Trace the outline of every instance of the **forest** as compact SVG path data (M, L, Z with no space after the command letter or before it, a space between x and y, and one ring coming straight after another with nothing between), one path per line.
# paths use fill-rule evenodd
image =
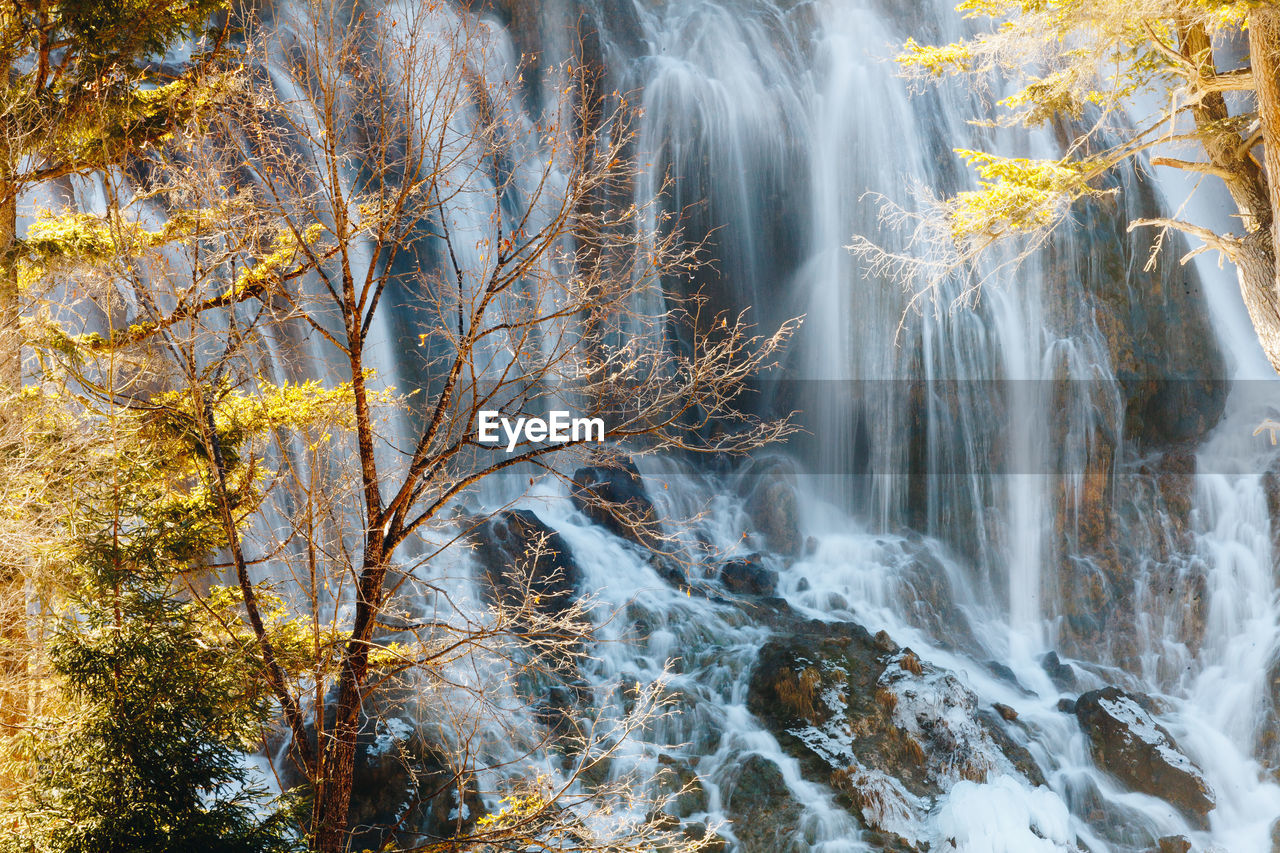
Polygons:
M1280 850L1280 9L1274 0L657 0L8 0L0 11L0 513L0 853L653 851L657 852L1263 853Z

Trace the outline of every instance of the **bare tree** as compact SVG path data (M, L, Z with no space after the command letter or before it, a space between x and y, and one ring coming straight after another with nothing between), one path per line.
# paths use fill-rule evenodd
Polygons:
M597 90L597 76L573 61L549 76L550 107L530 119L485 23L423 0L365 15L311 4L252 34L250 53L257 75L215 124L191 129L171 146L169 163L154 157L138 195L84 226L106 229L116 246L107 275L133 295L136 316L109 332L75 338L78 382L95 385L85 359L134 351L150 376L126 393L99 388L110 400L180 425L205 460L195 483L219 509L235 593L197 594L232 633L254 644L262 682L281 706L290 759L311 790L311 841L319 851L343 851L350 840L353 779L362 727L386 697L428 695L452 757L440 785L464 795L478 771L505 773L478 745L494 722L517 743L523 730L511 672L569 681L591 637L583 603L567 593L557 544L536 528L524 538L522 557L502 566L486 610L459 599L448 568L487 525L469 502L483 482L555 476L605 443L638 452L742 453L790 433L789 422L757 420L736 405L748 379L770 366L795 325L758 336L742 316L707 316L700 297L680 294L678 284L703 260L656 199L634 203L633 109L624 95ZM585 708L560 714L542 737L524 741L528 755L552 745L569 763L555 779L530 779L509 791L505 807L481 822L456 821L453 842L481 849L650 849L679 835L649 821L629 783L599 772L618 743L662 711L662 685L640 689L634 712L608 723ZM500 445L480 439L481 412L534 419L554 409L603 424L559 442L526 433ZM626 831L603 831L591 814L607 807L641 815Z

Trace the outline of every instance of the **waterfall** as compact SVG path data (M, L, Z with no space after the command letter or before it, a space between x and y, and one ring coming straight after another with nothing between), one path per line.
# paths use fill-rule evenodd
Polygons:
M867 272L846 248L855 233L901 246L904 236L879 222L874 192L910 207L915 186L950 193L970 181L951 149L991 145L993 132L966 124L986 108L977 93L946 87L912 95L890 59L905 39L951 42L964 32L950 0L519 0L485 5L491 51L477 60L490 76L514 78L518 55L568 58L573 28L599 33L593 57L611 87L638 94L644 109L635 148L648 170L634 188L641 202L669 176L675 181L665 204L717 258L691 282L720 310L748 310L764 330L802 313L808 320L782 368L759 384L761 412L799 410L806 435L734 468L648 455L636 461L660 516L709 557L689 571L695 596L664 581L645 550L588 521L556 479L540 479L513 500L560 533L579 565L597 640L582 671L589 703L607 720L624 715L621 685L661 682L676 712L626 739L608 772L654 780L662 766L681 766L700 792L679 820L713 825L740 850L870 851L907 843L968 851L1149 850L1164 836L1186 835L1198 850L1269 851L1280 791L1271 768L1280 748L1263 737L1279 716L1271 676L1280 641L1265 439L1252 435L1274 386L1247 337L1231 281L1204 259L1180 269L1169 251L1147 269L1147 236L1127 234L1126 223L1163 204L1148 174L1118 175L1122 204L1092 203L1046 248L966 298L973 280L959 277L925 300ZM883 665L875 700L922 754L919 780L858 763L860 733L834 723L781 732L758 714L757 662L793 631L838 646L852 636ZM1162 799L1130 790L1099 766L1070 706L1081 693L1111 685L1152 698L1151 712L1203 774L1217 801L1202 826ZM510 727L475 733L482 752L503 773L558 773L527 717L528 738L512 742ZM399 350L419 318L409 308L374 325L379 375L401 389L430 382ZM483 612L474 557L458 546L413 571L431 573L454 601ZM751 555L778 578L776 591L745 606L717 584L723 562ZM999 131L1001 146L1037 157L1057 151L1052 134ZM527 132L551 98L508 80L527 99L517 125ZM513 501L510 483L496 484L473 498L494 511ZM833 779L837 763L863 775L855 799ZM466 221L465 198L451 211L458 234L481 233L485 224ZM768 527L795 524L784 548ZM831 695L832 707L851 708L855 697ZM978 718L995 707L1010 725ZM272 83L286 91L288 75L276 68ZM494 674L478 669L468 677L479 686Z

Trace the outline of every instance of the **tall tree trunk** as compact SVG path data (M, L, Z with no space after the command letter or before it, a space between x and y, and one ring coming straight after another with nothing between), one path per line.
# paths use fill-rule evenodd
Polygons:
M385 535L386 530L375 451L373 420L363 364L363 342L352 280L344 275L344 294L347 306L347 330L358 447L364 491L366 523L363 558L356 591L355 611L350 637L344 650L333 727L324 737L316 780L316 806L313 815L315 846L320 853L343 853L349 839L349 819L358 731L368 674L370 644L383 604L384 586L388 557Z
M1268 7L1251 12L1249 24L1250 61L1253 73L1258 113L1264 148L1264 159L1271 214L1272 264L1271 285L1280 294L1280 271L1275 268L1275 247L1280 246L1280 9ZM1264 343L1269 355L1272 350Z
M11 174L10 149L5 123L0 118L0 428L15 434L21 426L14 420L21 416L8 398L20 390L21 362L17 268L12 256L17 237L17 192L7 176ZM28 669L30 665L27 621L28 591L19 562L6 561L0 562L0 625L0 671L0 722L7 727L6 734L12 732L31 703L30 690L33 686ZM0 73L7 73L8 63L0 55ZM16 549L9 549L16 561L19 554ZM0 16L0 34L5 20Z
M1278 287L1274 231L1280 224L1277 181L1268 179L1280 172L1280 167L1272 163L1280 153L1280 145L1268 143L1266 176L1230 122L1231 114L1221 92L1210 92L1196 101L1191 110L1208 161L1224 175L1224 182L1238 211L1245 232L1235 258L1241 292L1259 341L1272 366L1280 373L1280 291ZM1265 134L1268 114L1273 134L1277 132L1277 88L1275 52L1280 14L1273 10L1259 10L1251 16L1250 36L1251 58ZM1209 78L1217 73L1210 33L1197 23L1180 28L1180 52L1190 62L1197 64L1202 75Z
M21 380L21 341L19 331L19 301L17 267L13 254L17 238L16 223L17 197L16 188L0 179L0 394L19 392ZM0 168L4 168L5 158L4 144L0 142Z
M380 529L366 539L366 555L357 592L357 606L350 639L344 651L333 729L325 734L317 777L316 810L314 817L316 849L322 853L343 853L349 838L349 818L360 717L368 675L369 651L377 616L382 606L382 588L385 577L385 559L381 551Z

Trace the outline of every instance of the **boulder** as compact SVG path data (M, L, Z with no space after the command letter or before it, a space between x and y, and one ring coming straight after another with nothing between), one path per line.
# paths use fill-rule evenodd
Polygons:
M571 499L574 506L591 520L618 536L645 547L653 548L659 543L661 532L656 510L644 486L640 473L630 458L619 455L599 464L583 467L575 472L571 489Z
M666 811L678 818L685 818L694 814L707 811L708 807L707 796L702 782L687 761L664 753L658 756L659 769L656 780L660 791L669 799L666 805Z
M662 579L677 589L689 590L688 578L682 565L671 557L663 554L653 554L647 562Z
M999 714L1002 719L1009 722L1016 721L1019 715L1016 710L1009 706L999 702L992 704L992 708Z
M994 660L985 660L983 665L990 673L1006 683L1016 688L1024 695L1030 695L1025 686L1021 683L1016 674L1008 665Z
M762 554L752 554L747 557L730 561L722 566L719 573L719 580L729 592L742 595L772 595L777 591L778 573L764 566Z
M765 546L772 552L786 556L799 555L803 542L800 534L798 501L793 481L794 474L788 462L777 459L767 459L752 463L742 472L741 481L746 499L744 509L754 527L761 535Z
M562 614L575 600L576 588L581 584L582 574L565 540L530 510L510 509L497 513L472 527L470 537L484 577L487 595L491 601L509 608L521 608L531 601L542 615L553 617Z
M1192 846L1190 841L1185 836L1167 836L1159 839L1157 843L1156 853L1190 853Z
M1041 660L1042 667L1056 687L1060 690L1067 691L1076 688L1077 680L1074 669L1071 665L1062 662L1056 652L1050 650Z
M764 853L768 851L785 851L792 848L791 839L799 829L799 822L803 809L793 798L776 763L761 755L753 753L744 757L740 763L728 769L721 782L724 810L731 820L733 831L743 853Z
M1082 729L1089 738L1094 759L1099 766L1130 788L1165 800L1179 809L1198 827L1207 828L1207 814L1214 808L1215 799L1201 772L1177 746L1169 732L1157 723L1140 699L1114 686L1081 695L1076 703L1075 714Z
M1020 727L978 707L977 697L951 673L927 663L880 632L874 637L857 623L806 621L784 612L773 619L774 636L762 648L748 688L747 707L799 763L802 774L811 781L834 786L842 803L875 835L882 849L916 849L905 827L926 818L930 802L962 778L980 781L995 773L1021 776L1034 785L1043 781L1031 756L1004 727Z

